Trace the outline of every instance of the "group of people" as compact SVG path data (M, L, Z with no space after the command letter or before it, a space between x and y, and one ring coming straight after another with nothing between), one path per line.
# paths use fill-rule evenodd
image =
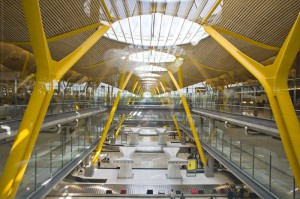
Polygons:
M171 199L175 199L176 194L175 193L173 189L172 189L170 193L170 197ZM181 193L180 199L185 199L185 197L183 193Z
M243 185L242 187L241 185L241 189L240 187L239 191L235 185L231 185L228 190L227 197L229 199L231 199L244 198L244 197L246 190Z

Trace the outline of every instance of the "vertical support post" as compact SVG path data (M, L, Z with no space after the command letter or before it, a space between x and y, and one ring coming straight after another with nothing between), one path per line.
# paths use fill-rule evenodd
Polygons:
M51 140L50 147L50 154L49 152L50 155L50 159L49 157L50 161L50 178L52 178L52 156L53 156L52 152L53 154L52 149L52 142Z
M242 138L240 141L240 166L239 164L240 168L241 170L242 168L242 150L243 152L242 147L243 147L242 142Z
M208 156L207 166L204 167L204 173L206 177L214 177L214 160L213 155L212 157L209 153Z
M73 140L72 135L70 136L71 140L71 156L70 160L72 160L73 154L72 155L73 151Z
M35 191L37 188L37 152L36 150L34 157L35 157L34 164L34 169L35 177L34 180L35 178L34 182Z
M252 158L253 156L252 166L253 170L252 171L252 176L254 179L255 167L255 146L253 146L253 153Z
M271 186L272 172L272 157L270 152L269 163L269 190L271 190Z
M206 159L203 152L199 138L197 133L196 130L190 110L186 100L185 96L180 93L179 93L185 110L187 117L188 121L190 125L193 136L194 137L197 148L202 162L203 162L204 165L206 165ZM168 73L174 84L178 91L179 92L180 92L180 88L175 78L170 70L168 70Z

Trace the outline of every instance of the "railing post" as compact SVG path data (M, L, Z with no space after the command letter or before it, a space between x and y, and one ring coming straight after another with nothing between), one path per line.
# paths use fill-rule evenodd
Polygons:
M50 178L52 178L52 155L53 157L52 150L52 142L51 140L50 147L50 154L49 152L50 156Z
M272 157L270 152L269 161L269 190L271 190L271 182L272 176L271 178L272 172Z
M252 176L254 179L255 167L255 146L253 146L253 154L252 158L253 156L252 166L253 170L252 171Z
M73 147L73 143L72 134L71 137L71 161L73 156L72 155ZM79 152L79 151L78 150L78 152Z
M242 150L243 152L242 147L242 138L240 141L240 168L242 168Z
M36 150L35 154L34 158L35 156L34 164L35 176L34 180L35 179L34 181L36 182L34 182L35 190L37 189L37 152Z

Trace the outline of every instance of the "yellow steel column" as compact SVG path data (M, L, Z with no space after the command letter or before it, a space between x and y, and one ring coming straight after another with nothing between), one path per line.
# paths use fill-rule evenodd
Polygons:
M30 57L30 53L28 51L26 54L25 62L24 60L24 65L22 69L22 71L20 75L21 79L22 78L24 77L27 70L29 57Z
M180 139L182 138L182 137L179 127L175 114L174 116L173 114L172 118L174 122L176 129Z
M266 66L262 65L244 54L210 26L204 26L205 30L226 50L250 72L258 79L265 89L269 100L270 104L281 138L282 142L296 181L298 186L300 185L300 131L299 123L288 91L287 80L289 71L300 48L300 14L279 52L273 64Z
M115 137L118 137L119 133L120 130L125 119L125 114L122 114L121 119L117 128L117 130L115 134Z
M196 131L196 130L190 110L187 102L185 96L180 93L180 87L176 81L176 80L171 71L169 70L168 69L168 73L179 93L185 110L192 132L198 150L201 160L202 161L204 165L206 165L206 161L201 145L198 135Z
M158 94L159 95L160 95L160 91L158 87L156 87ZM164 101L162 97L160 97L161 99L162 105L164 105Z
M24 175L29 160L43 121L54 90L54 86L67 71L102 37L109 27L103 26L94 33L72 53L59 62L52 60L44 32L38 0L23 0L22 3L24 13L26 20L37 67L36 81L34 89L16 137L3 171L0 181L0 198L14 198Z
M92 162L93 162L94 166L97 163L99 155L100 154L105 140L112 121L114 116L114 114L117 108L121 95L122 92L126 86L129 80L132 75L133 71L131 71L127 76L118 93L113 105L110 113L106 124L104 129L99 143L94 157Z
M141 86L139 86L136 94L137 96L139 94L141 90ZM133 101L132 104L133 106L135 102L137 97L135 96Z
M131 93L134 94L134 92L138 84L138 81L136 81L132 89ZM130 96L127 102L127 105L129 105L131 100L131 96Z
M183 88L183 84L182 71L182 70L180 66L177 72L178 74L178 83L180 88Z
M206 16L202 21L203 24L207 23L207 22L215 10L219 5L222 1L223 0L217 0Z
M164 93L166 93L166 90L164 85L160 80L160 84ZM168 104L171 104L171 101L169 95L167 95L167 100Z

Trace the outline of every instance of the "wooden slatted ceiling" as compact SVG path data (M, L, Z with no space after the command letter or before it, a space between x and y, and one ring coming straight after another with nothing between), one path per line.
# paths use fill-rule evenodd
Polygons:
M216 25L263 43L276 46L281 46L300 10L300 0L279 1L241 0L242 1L230 0L224 0L223 9L218 15L214 15L209 22ZM91 14L89 17L83 10L83 1L75 0L70 0L62 1L55 0L51 1L40 1L45 31L47 37L52 37L98 22L100 14L100 19L107 20L102 11L99 15L100 6L98 1L91 1ZM115 20L117 15L121 18L134 15L141 14L138 9L143 8L142 13L146 14L151 12L165 9L165 13L171 15L175 14L182 17L188 17L188 19L196 20L204 14L203 10L207 11L205 7L211 7L212 1L202 1L197 8L188 1L184 2L170 3L158 5L154 9L149 2L141 2L130 0L123 0L115 7L115 11L112 10L111 0L106 0ZM185 45L180 46L183 51L182 56L193 59L198 62L207 66L227 71L242 70L242 66L237 62L220 46L212 38L207 38L200 42L197 46ZM3 25L2 36L2 41L28 41L29 39L20 1L16 0L5 1L0 5L5 7L2 11L1 24ZM92 65L102 61L106 61L108 53L110 49L125 49L129 45L103 38L74 66L75 70L79 67ZM50 49L52 56L55 60L59 60L78 47L95 30L91 30L66 39L50 43ZM196 67L192 64L185 61L183 65L185 80L185 85L188 85L224 74L224 73L202 68ZM228 36L225 36L243 52L257 61L261 62L275 55L278 52L262 49ZM107 79L119 71L115 68L111 67L97 67L92 69L78 70L81 74L96 78L108 76ZM31 46L23 47L31 52ZM169 49L165 49L164 52L174 53Z
M219 22L214 24L237 33L244 36L263 43L266 44L275 46L280 47L283 43L296 18L300 11L300 0L224 0L223 8L221 17Z
M1 15L0 19L1 33L1 41L19 41L17 42L29 41L29 36L25 20L23 13L21 2L20 0L2 0L0 6L0 11Z

